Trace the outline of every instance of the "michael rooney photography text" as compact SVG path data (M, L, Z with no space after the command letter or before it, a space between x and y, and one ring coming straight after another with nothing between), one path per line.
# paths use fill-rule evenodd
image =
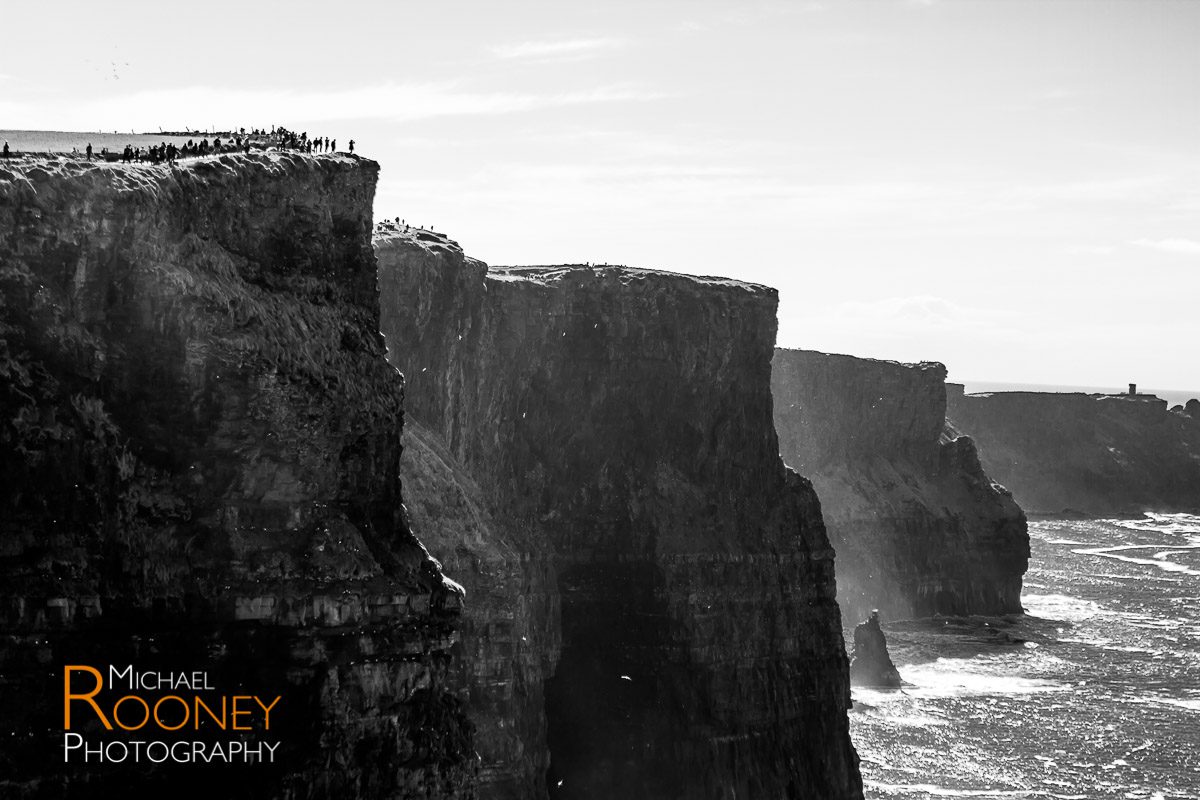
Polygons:
M88 763L152 762L201 763L273 761L279 742L257 742L240 737L208 742L179 738L116 738L94 741L72 730L72 709L75 705L75 723L78 728L81 714L109 731L119 730L143 736L165 736L189 730L216 729L233 733L271 730L271 712L283 697L278 695L266 702L259 695L215 694L206 672L177 673L139 672L131 665L107 667L107 681L102 670L86 665L67 665L64 670L63 726L64 732L64 761L75 759ZM92 684L83 692L77 685L90 679ZM73 689L72 674L79 673Z

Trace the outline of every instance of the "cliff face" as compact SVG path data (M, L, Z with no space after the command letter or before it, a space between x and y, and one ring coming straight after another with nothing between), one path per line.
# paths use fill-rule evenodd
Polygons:
M447 572L463 583L470 599L460 621L454 663L446 684L466 705L474 731L474 746L481 759L478 781L481 795L488 798L527 798L544 794L549 755L546 744L546 721L543 683L556 665L560 647L559 603L552 563L525 522L495 517L474 478L447 448L444 439L410 417L405 426L402 476L412 524Z
M832 555L811 486L781 465L771 419L769 378L776 298L772 290L731 282L617 268L560 267L488 269L439 236L386 230L377 232L383 318L391 358L408 376L408 413L443 442L448 459L469 474L492 520L503 520L496 546L518 550L521 569L462 576L504 594L517 582L537 601L515 607L507 627L537 631L543 643L560 639L554 605L561 607L561 655L537 664L514 639L508 663L496 665L514 689L500 685L471 711L483 735L507 703L543 702L546 737L533 719L520 736L527 758L540 758L549 744L551 797L859 797L861 790L847 728L848 683L834 592ZM514 776L511 744L483 757L495 776ZM521 796L538 796L546 788L528 783ZM537 696L538 669L546 679L544 699ZM485 646L464 638L467 651Z
M951 386L948 414L953 423L976 439L986 470L1011 489L1015 498L1029 511L1052 514L1075 510L1096 515L1140 513L1144 511L1197 511L1200 507L1200 403L1168 410L1165 400L1071 393L1009 392L964 396L961 386Z
M93 797L180 787L227 797L469 797L475 769L470 724L445 682L461 590L446 580L412 532L401 503L399 476L402 379L384 358L370 231L377 164L352 158L258 155L199 160L178 168L33 161L0 168L0 574L4 718L0 725L0 768L7 796ZM269 735L282 743L277 763L235 768L133 764L77 767L61 761L63 664L133 664L140 669L208 672L210 683L225 690L283 696Z
M785 463L813 479L831 540L838 554L838 598L848 619L862 618L873 608L885 609L888 616L1019 613L1021 584L1030 551L1024 515L1007 491L993 483L981 467L972 442L946 425L945 367L935 363L902 364L808 351L777 349L771 385L775 398L775 422Z

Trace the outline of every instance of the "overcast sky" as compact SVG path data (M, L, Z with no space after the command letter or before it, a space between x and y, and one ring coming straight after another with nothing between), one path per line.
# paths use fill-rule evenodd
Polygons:
M125 130L282 125L347 140L383 164L376 211L447 232L471 254L494 264L604 262L728 276L769 284L780 289L780 344L882 358L944 361L955 379L1200 389L1200 60L1200 2L1018 2L681 2L275 3L215 0L203 3L7 3L0 59L0 129Z

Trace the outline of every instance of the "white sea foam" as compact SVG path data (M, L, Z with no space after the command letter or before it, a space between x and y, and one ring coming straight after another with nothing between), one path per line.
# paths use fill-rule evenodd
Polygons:
M1091 601L1061 594L1026 594L1021 598L1027 614L1042 618L1072 622L1080 622L1091 618L1103 612L1103 607Z
M933 663L901 666L900 671L906 681L913 685L904 691L915 697L950 697L1000 695L1019 695L1068 690L1070 687L1055 681L1022 677L1008 673L1014 665L1010 663L1000 664L984 659L939 658Z
M855 689L855 698L874 705L850 716L868 795L879 800L921 800L929 798L1043 798L1079 800L1110 797L1132 800L1198 800L1195 732L1200 729L1200 692L1193 677L1200 673L1200 516L1157 515L1138 520L1031 522L1031 567L1022 602L1029 616L1017 623L1016 634L1040 645L1034 648L983 642L962 627L940 633L897 631L893 657L907 686L901 692L864 695Z
M902 690L882 690L856 686L852 688L852 697L854 701L874 708L905 702L906 696Z
M1054 800L1089 800L1089 795L1069 794L1057 794L1046 791L1023 789L962 789L940 786L935 784L919 783L901 784L870 780L865 780L864 787L884 793L883 797L898 792L910 793L918 792L931 797L1014 798L1054 798Z
M1192 567L1159 557L1147 558L1128 555L1129 551L1148 550L1155 550L1162 545L1120 545L1120 546L1078 549L1071 551L1081 555L1091 555L1118 560L1129 563L1153 566L1167 572L1178 573L1200 576L1200 571ZM1173 548L1177 550L1200 550L1200 545Z
M1172 534L1183 534L1186 538L1200 537L1200 516L1185 514L1160 514L1148 513L1144 518L1128 520L1104 520L1104 522L1130 530L1141 532Z
M1186 710L1200 713L1200 698L1187 698L1187 699L1152 696L1153 697L1137 698L1137 701L1150 704L1163 705L1186 709Z

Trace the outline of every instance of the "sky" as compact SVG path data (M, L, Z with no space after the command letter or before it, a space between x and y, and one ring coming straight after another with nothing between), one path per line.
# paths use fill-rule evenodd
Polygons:
M608 263L745 279L780 289L779 345L881 358L946 362L952 379L1200 390L1200 170L1200 2L1041 0L880 0L857 2L402 2L208 2L181 6L132 2L9 4L0 59L0 129L144 131L281 125L331 137L382 163L375 216L401 218L450 234L469 254L493 264Z

